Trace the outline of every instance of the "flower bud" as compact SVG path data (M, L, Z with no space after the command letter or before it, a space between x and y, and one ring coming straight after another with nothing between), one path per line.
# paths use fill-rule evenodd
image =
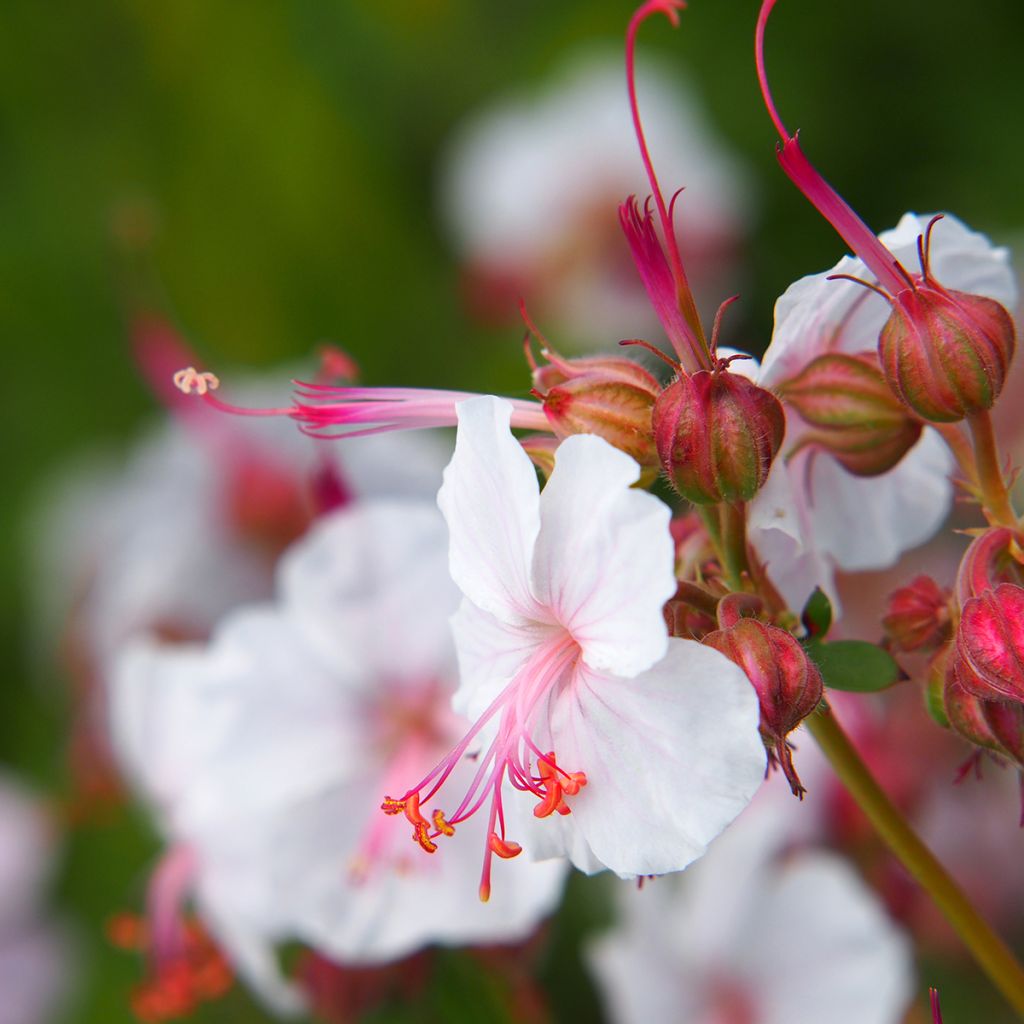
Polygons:
M960 683L973 694L986 699L1024 701L1024 588L1009 583L1003 583L964 603L957 634L957 652L965 670L960 672Z
M994 527L985 530L973 539L961 561L956 580L956 596L961 605L1002 583L1023 583L1022 574L1020 538L1016 532L1006 527Z
M764 483L785 433L784 409L774 395L721 364L714 370L681 375L659 395L653 410L654 436L662 467L680 494L696 504L747 501L753 497Z
M968 671L959 657L953 656L946 679L945 694L945 709L951 725L955 730L975 745L1005 758L1024 769L1024 704L1018 701L990 700L977 696L965 684Z
M929 651L936 650L947 642L951 633L950 603L951 592L939 586L930 576L920 575L912 580L909 584L894 591L889 595L882 623L887 635L896 649L906 652L921 650Z
M554 432L561 438L580 433L596 434L634 458L640 465L653 468L659 464L652 431L652 409L661 388L657 379L637 363L623 357L599 357L567 360L546 351L551 364L535 368L533 373L535 389Z
M744 670L758 695L760 707L760 730L766 745L781 766L794 794L801 795L804 791L794 766L786 737L801 721L815 709L822 696L823 685L820 673L797 640L786 631L751 618L742 618L728 628L713 632L704 637L703 642L719 651Z
M895 466L920 437L922 424L910 415L886 383L874 352L853 354L829 353L816 358L797 375L776 389L784 402L795 410L805 422L815 429L801 438L800 447L811 445L825 450L851 473L858 476L877 476Z
M1007 310L993 299L946 289L928 279L899 292L893 300L893 309L880 334L878 350L886 380L899 397L923 419L933 422L954 422L972 414L991 408L1003 387L1015 347L1015 327Z

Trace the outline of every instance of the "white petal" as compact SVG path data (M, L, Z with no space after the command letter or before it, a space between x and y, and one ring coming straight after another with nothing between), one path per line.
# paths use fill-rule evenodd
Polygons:
M772 884L762 889L761 899L751 906L743 937L744 975L757 994L765 1024L786 1024L827 1020L832 1024L888 1024L902 1019L916 988L910 944L887 917L882 906L851 867L835 855L808 852L778 870Z
M584 771L589 781L577 796L566 798L573 812L567 820L580 831L599 862L624 877L681 870L703 853L708 843L746 806L764 779L765 754L758 730L758 701L746 675L723 655L696 642L672 638L665 659L635 679L623 679L579 669L576 679L553 698L550 710L550 742L560 765L568 771Z
M459 425L454 456L446 470L437 501L450 527L450 574L466 596L484 610L505 621L516 622L540 617L529 587L529 568L539 527L539 489L533 465L510 431L511 405L494 397L479 397L457 404Z
M425 502L376 500L354 505L325 518L285 554L279 568L279 586L284 612L326 661L348 676L361 675L370 686L381 680L441 674L451 660L451 644L447 621L458 605L458 591L448 574L447 529L435 506Z
M638 463L597 436L579 435L564 440L557 450L555 468L541 496L541 529L532 561L533 594L579 642L586 663L597 670L630 677L651 666L663 656L669 639L661 608L677 589L673 571L673 544L669 530L670 509L648 493L631 489L639 476Z
M895 468L877 477L863 478L847 473L835 460L823 455L816 457L812 471L810 499L817 547L828 554L839 568L850 571L880 569L892 566L904 552L928 540L940 527L949 513L953 495L951 476L955 463L946 445L935 431L926 428L921 438Z
M559 627L531 622L520 625L503 622L466 599L451 620L458 657L460 685L453 698L453 709L470 720L475 720L484 712L527 659Z

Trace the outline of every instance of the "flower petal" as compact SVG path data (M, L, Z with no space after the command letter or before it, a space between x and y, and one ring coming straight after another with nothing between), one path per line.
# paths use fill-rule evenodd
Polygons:
M631 677L651 666L664 655L669 637L661 608L677 589L673 571L673 544L669 530L670 511L664 503L646 492L631 489L639 476L638 463L597 436L579 435L564 440L557 450L555 468L541 496L541 526L532 565L533 592L540 603L548 606L581 646L584 661L595 670Z
M311 532L284 555L279 570L279 589L285 614L329 665L338 665L344 675L376 680L441 675L451 658L451 646L447 620L458 605L458 591L450 578L447 565L447 528L435 506L424 502L378 500L350 506L320 521Z
M490 396L470 399L457 405L459 424L454 455L446 470L437 501L450 529L450 568L453 579L471 601L503 621L516 622L540 617L529 586L529 567L540 524L539 489L535 471L528 457L510 432L512 406L507 402Z
M588 781L576 796L565 798L573 813L566 820L580 832L597 861L624 877L679 871L704 853L708 843L746 806L764 779L765 753L758 729L759 711L756 695L745 674L723 655L696 642L672 638L665 659L635 679L616 678L580 668L572 682L554 695L549 710L548 741L566 771L585 771ZM567 849L579 868L588 869Z

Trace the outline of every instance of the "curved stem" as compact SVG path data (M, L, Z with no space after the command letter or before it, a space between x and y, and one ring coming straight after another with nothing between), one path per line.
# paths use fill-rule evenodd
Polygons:
M936 423L931 425L943 439L953 455L968 484L980 491L980 485L974 452L968 440L957 424L947 423Z
M956 883L912 829L872 776L832 712L827 708L806 719L809 729L842 782L881 837L907 870L928 893L958 934L984 972L1019 1014L1024 1015L1024 970L1006 945L979 914Z
M978 480L985 511L992 524L1016 528L1017 518L1012 506L1000 463L991 417L987 411L982 411L967 418L973 441Z

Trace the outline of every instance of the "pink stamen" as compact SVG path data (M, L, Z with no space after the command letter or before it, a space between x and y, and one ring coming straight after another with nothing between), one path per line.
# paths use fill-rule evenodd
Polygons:
M175 384L186 394L196 393L207 404L221 412L242 416L292 418L306 434L320 438L356 437L393 431L457 426L456 404L477 395L469 392L403 388L370 388L342 387L312 382L296 382L296 396L291 406L272 408L247 408L224 402L214 393L219 383L213 374L200 372L191 367L175 374ZM541 403L520 399L509 399L513 408L512 427L549 432L550 426Z
M173 847L161 858L150 879L147 894L147 906L151 939L151 952L157 967L182 954L186 941L183 917L183 909L196 876L198 864L193 850L184 844Z
M490 894L491 865L494 854L505 859L518 855L519 845L506 838L501 790L506 778L515 789L533 794L544 804L543 816L554 811L569 813L561 794L574 795L587 781L582 772L569 773L556 763L553 753L543 753L530 736L531 721L540 702L562 680L579 654L579 647L568 632L546 642L534 653L456 745L418 784L398 800L386 796L381 810L392 816L403 813L414 828L413 837L426 852L433 852L435 839L454 831L454 827L476 814L489 800L488 825L480 887L481 899L486 900ZM480 733L500 713L497 732L484 753L479 756L476 770L453 814L434 811L435 828L430 828L420 808L440 791ZM438 819L446 828L437 827Z
M635 49L637 32L645 20L657 13L663 13L675 28L679 26L679 11L685 9L685 0L647 0L634 13L627 28L625 64L631 115L641 157L656 206L668 255L667 263L659 243L648 208L642 217L634 196L620 207L620 219L647 290L684 368L690 371L710 366L711 356L680 254L674 228L674 208L679 192L674 195L670 207L666 205L650 155L640 115L636 88ZM672 287L666 290L662 274L662 268L670 275ZM666 305L665 295L673 296L675 309L658 308Z
M778 160L786 174L873 273L883 288L893 296L914 286L913 279L865 223L814 167L802 152L797 134L790 134L776 108L768 82L764 57L764 36L767 22L777 0L763 0L758 17L755 36L755 58L759 84L768 113L782 141L778 151Z

